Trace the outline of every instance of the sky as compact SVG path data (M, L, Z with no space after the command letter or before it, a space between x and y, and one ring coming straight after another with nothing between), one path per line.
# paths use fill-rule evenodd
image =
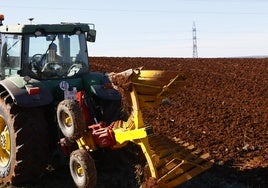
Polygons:
M196 34L196 44L198 57L233 57L256 56L268 56L268 0L155 0L77 0L73 1L61 0L48 0L44 1L34 0L25 0L21 1L13 0L0 0L0 14L4 14L5 17L4 24L8 25L13 24L30 24L29 18L34 18L32 24L50 24L64 22L94 23L97 31L96 43L89 43L89 56L124 57L176 57L189 58L193 57L193 25L195 22Z

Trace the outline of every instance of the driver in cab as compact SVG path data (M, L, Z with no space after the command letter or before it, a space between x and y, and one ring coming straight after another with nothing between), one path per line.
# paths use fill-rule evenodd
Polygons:
M63 61L61 56L57 54L57 45L53 43L52 42L49 46L47 56L47 63L62 63L62 61Z
M42 69L42 72L52 71L56 71L61 68L62 68L63 58L59 55L57 53L57 45L53 43L52 43L49 45L48 52L45 57L45 63Z

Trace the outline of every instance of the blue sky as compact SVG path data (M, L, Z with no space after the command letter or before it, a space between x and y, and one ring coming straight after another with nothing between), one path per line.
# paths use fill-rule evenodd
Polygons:
M59 0L48 0L44 1L32 0L25 0L21 1L13 0L1 0L0 5L0 13L5 15L5 19L4 24L25 24L30 23L28 18L33 17L33 23L37 24L46 23L75 22L95 23L97 31L97 39L95 43L89 45L89 56L143 57L193 57L193 41L192 30L194 21L196 26L197 45L198 57L231 57L268 55L268 0L262 0L165 0L77 0L73 1Z

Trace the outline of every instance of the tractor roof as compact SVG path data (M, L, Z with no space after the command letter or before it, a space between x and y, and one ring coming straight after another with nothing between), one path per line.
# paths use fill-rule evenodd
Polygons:
M89 24L77 23L62 23L60 24L47 24L27 25L19 25L21 24L13 25L6 25L0 26L0 32L3 33L22 34L34 34L37 32L46 33L44 34L55 33L70 33L70 34L74 33L78 31L83 32L88 32L90 29Z

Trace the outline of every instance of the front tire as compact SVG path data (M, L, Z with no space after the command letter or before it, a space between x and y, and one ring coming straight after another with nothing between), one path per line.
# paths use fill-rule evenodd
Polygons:
M73 179L75 183L78 188L91 188L95 186L96 184L97 178L97 174L94 161L87 151L82 149L79 149L72 152L70 158L70 171Z
M60 128L64 136L72 140L78 139L78 138L82 136L83 133L86 129L86 125L81 108L79 106L77 101L73 100L67 100L67 99L62 101L58 104L57 111L57 120Z

